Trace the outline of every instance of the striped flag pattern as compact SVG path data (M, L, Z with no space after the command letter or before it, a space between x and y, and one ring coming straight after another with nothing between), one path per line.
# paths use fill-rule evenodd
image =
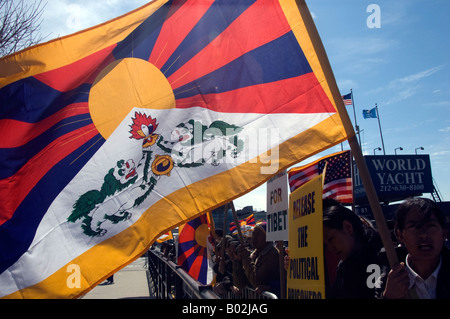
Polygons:
M351 161L351 151L343 151L326 156L312 163L299 167L292 168L288 173L290 190L292 192L299 187L314 177L322 174L326 163L327 164L324 183L323 194L323 198L333 198L343 203L352 203L353 199L352 192Z
M208 217L205 214L187 223L179 229L178 248L178 254L177 263L192 277L203 284L209 284L213 278L213 274L209 251L208 248L210 232Z
M255 221L254 214L252 214L250 215L244 219L239 221L241 228L248 225L249 226L255 226ZM230 232L238 231L237 230L236 223L232 222L230 224Z
M348 93L350 94L343 95L342 98L342 99L344 103L344 105L348 106L353 104L352 97L352 93Z

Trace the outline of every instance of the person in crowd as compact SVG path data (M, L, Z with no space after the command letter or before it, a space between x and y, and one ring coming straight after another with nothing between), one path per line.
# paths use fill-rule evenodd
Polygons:
M331 299L374 299L375 294L373 287L367 285L367 279L370 274L366 271L369 265L379 263L378 254L382 247L382 242L378 233L369 222L358 216L352 211L333 199L323 199L323 229L324 247L331 256L336 256L339 260L332 284L326 285L326 298ZM285 256L285 264L286 271L289 266L289 257ZM326 264L332 262L331 260L326 260Z
M272 242L266 242L266 223L264 222L255 226L252 233L252 237L251 241L253 250L251 251L243 245L238 246L238 253L242 261L243 269L248 281L258 294L264 291L269 291L278 295L280 292L279 252L278 251Z
M174 242L166 241L162 243L161 247L161 251L165 257L172 261L175 260L176 253L175 249L175 245L172 243Z
M428 299L450 299L450 250L443 244L447 239L447 228L445 219L442 212L432 200L424 198L411 198L404 201L397 209L395 215L395 225L394 230L398 240L406 251L406 257L400 258L400 264L396 265L391 269L386 269L380 278L378 285L377 294L378 298L395 299L411 298Z
M383 245L379 235L369 222L358 216L352 211L333 199L324 199L323 204L323 227L324 247L340 258L336 271L336 277L334 282L326 292L327 298L336 299L373 299L375 295L373 287L367 284L367 279L369 275L367 271L369 265L381 263L378 255Z
M236 294L240 294L243 289L247 286L249 286L249 283L245 274L243 270L243 266L241 257L237 251L239 245L239 241L233 240L229 242L227 253L232 263L232 279L233 285L230 289Z
M232 262L228 254L228 247L229 243L233 238L227 234L220 242L216 247L216 260L213 269L216 275L216 283L213 288L215 292L219 295L223 295L230 291L233 285L232 281L233 277L232 273L233 269Z

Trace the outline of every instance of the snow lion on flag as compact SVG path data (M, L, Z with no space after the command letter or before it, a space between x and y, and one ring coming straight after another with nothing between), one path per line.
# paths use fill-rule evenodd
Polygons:
M129 211L138 207L150 196L162 175L170 177L170 173L174 167L181 169L190 169L202 166L208 163L215 167L228 157L234 159L239 156L243 146L244 141L237 136L243 128L221 121L215 121L208 125L204 125L192 119L178 125L171 131L170 138L166 140L162 134L155 133L158 127L157 119L143 113L135 112L130 129L130 139L142 140L142 156L137 166L132 159L126 161L122 159L118 161L116 166L109 169L100 188L87 191L78 198L73 205L73 209L67 220L74 223L81 220L81 227L84 234L90 237L103 237L107 232L106 221L115 224L130 219L132 215ZM202 136L198 140L196 136Z

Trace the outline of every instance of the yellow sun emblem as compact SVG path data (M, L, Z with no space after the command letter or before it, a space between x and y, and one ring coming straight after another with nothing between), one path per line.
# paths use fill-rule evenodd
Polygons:
M125 58L112 63L102 70L97 77L94 82L89 95L89 109L94 124L103 137L107 139L127 115L132 108L166 109L175 107L175 98L171 87L163 73L153 65L141 59L135 58Z

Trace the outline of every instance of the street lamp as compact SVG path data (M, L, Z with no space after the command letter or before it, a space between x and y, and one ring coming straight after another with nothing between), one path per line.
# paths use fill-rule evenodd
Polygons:
M415 148L415 153L417 156L417 150L420 150L418 149L423 150L425 149L422 147L417 147L419 148Z
M375 156L375 152L376 150L381 151L381 148L379 147L375 148L374 147L373 152Z
M394 153L395 151L395 155L397 155L397 149L401 150L402 152L403 148L401 147L397 147L399 148L395 148Z

